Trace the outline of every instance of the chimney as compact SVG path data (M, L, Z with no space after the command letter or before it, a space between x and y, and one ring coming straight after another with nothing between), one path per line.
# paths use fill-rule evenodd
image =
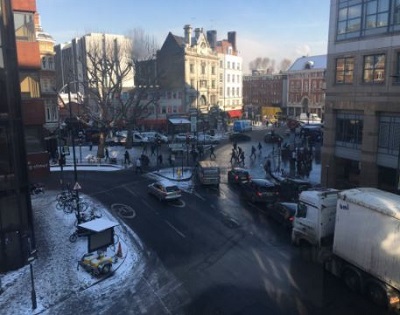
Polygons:
M209 30L211 31L207 31L207 39L211 48L214 50L216 46L217 40L217 31L215 30Z
M203 31L203 29L201 28L195 28L195 38L198 39L200 35L200 33L204 32Z
M236 51L237 53L236 38L236 32L234 31L230 31L232 32L228 32L228 42L231 43L232 47L235 53Z
M191 45L192 28L191 25L188 24L184 26L184 32L185 42L188 46L192 46Z

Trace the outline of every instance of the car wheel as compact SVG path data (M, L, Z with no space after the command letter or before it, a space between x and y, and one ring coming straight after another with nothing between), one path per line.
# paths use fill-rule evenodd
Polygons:
M386 290L380 285L377 283L371 283L367 285L366 293L368 297L373 303L383 307L388 307L388 298Z

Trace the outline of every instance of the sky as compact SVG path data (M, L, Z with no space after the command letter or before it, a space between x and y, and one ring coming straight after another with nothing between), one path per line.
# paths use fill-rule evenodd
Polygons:
M125 35L134 29L141 28L150 36L155 38L161 47L169 32L182 37L184 33L183 26L189 23L193 28L203 28L204 31L211 30L217 30L217 40L227 39L227 32L236 30L237 36L237 47L243 59L243 73L249 73L248 64L257 57L268 58L275 61L277 65L285 58L293 62L298 58L305 55L319 55L327 53L328 30L330 0L224 0L218 1L204 0L196 5L194 1L180 0L116 0L112 1L100 0L36 0L43 30L55 38L57 44L67 42L74 38L92 32L102 32Z

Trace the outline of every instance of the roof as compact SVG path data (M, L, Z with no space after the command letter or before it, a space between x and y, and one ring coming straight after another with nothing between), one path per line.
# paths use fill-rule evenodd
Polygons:
M327 55L318 55L316 56L304 56L296 60L287 71L287 72L296 71L306 70L321 69L326 69L327 65Z
M111 228L120 224L106 219L99 218L80 224L79 223L79 227L86 228L84 229L90 230L96 232L100 232Z
M191 123L188 119L184 118L170 118L169 121L170 122L175 125L184 124L189 124Z

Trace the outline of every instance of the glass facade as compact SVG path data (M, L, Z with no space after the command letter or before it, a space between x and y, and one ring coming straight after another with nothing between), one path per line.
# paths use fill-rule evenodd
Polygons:
M361 147L362 142L363 124L363 118L362 114L348 113L338 113L336 120L336 142L337 146L343 146L357 149Z

